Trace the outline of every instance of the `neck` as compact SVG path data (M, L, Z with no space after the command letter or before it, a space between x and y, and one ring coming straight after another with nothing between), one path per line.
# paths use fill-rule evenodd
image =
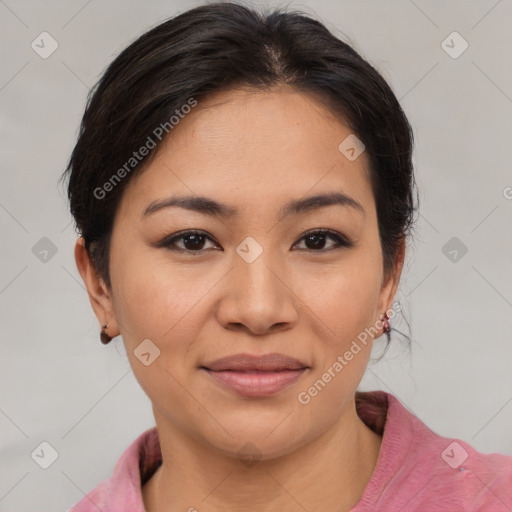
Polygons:
M210 446L201 445L155 414L158 428L163 460L162 464L142 489L146 512L205 511L211 512L249 510L260 512L280 511L285 512L301 509L311 512L330 510L338 512L350 511L361 497L375 467L381 444L381 437L367 427L357 415L353 399L338 421L319 437L309 443L278 458L259 461L249 464L220 453Z

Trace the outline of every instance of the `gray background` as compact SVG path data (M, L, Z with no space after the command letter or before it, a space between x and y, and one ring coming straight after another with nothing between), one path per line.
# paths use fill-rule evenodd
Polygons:
M110 474L121 453L139 434L154 424L150 404L132 375L120 337L105 347L99 343L99 328L73 259L75 236L63 188L57 182L73 146L87 93L111 59L138 35L167 18L203 2L186 1L28 1L0 0L0 142L1 146L0 231L0 324L2 356L0 360L0 511L65 510ZM415 161L421 208L414 241L409 250L398 296L412 331L402 319L391 324L412 337L410 355L406 341L394 332L392 347L380 362L370 364L360 389L382 389L393 393L436 433L465 440L481 451L512 454L512 175L511 170L512 58L512 1L329 0L288 4L315 15L340 37L350 42L387 78L411 121L416 136ZM34 462L30 454L45 440L58 451L58 459L46 471ZM45 30L59 43L56 51L45 60L30 47L33 40ZM470 45L457 59L447 54L441 43L456 30ZM58 251L41 259L47 237ZM376 357L382 352L384 337L376 345ZM447 252L456 248L457 260Z

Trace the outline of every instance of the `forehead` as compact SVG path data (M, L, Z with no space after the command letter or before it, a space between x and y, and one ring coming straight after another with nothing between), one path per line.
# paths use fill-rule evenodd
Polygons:
M158 150L156 157L140 174L134 177L125 192L126 200L141 213L150 202L178 192L189 195L215 197L220 201L234 205L241 211L251 208L254 215L264 205L274 204L276 209L288 200L327 191L341 192L351 196L359 202L368 206L373 200L369 178L367 156L364 151L353 161L340 149L343 142L354 135L349 127L331 113L327 107L310 96L283 87L264 92L242 89L217 93L201 101L175 125Z

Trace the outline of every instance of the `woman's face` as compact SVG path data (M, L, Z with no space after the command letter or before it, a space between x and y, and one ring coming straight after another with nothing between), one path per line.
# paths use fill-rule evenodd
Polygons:
M136 378L152 402L158 428L182 433L200 444L234 456L254 449L263 459L276 457L313 441L344 418L365 369L370 353L372 337L364 345L357 336L376 325L381 335L381 315L390 309L399 277L383 283L383 265L374 200L369 179L367 154L349 150L351 131L312 98L286 89L270 92L231 91L218 94L199 104L174 127L155 160L127 186L116 215L110 249L112 296L99 296L94 308L101 322L108 320L110 336L120 331ZM307 369L266 373L204 370L217 359L240 354L259 356L278 353L298 360ZM202 197L225 206L229 213L196 202L197 209L174 206L146 209L162 201L183 196ZM327 206L318 201L287 209L289 203L305 201L312 196L338 193L352 198L345 204L334 202ZM172 243L173 234L196 229L202 236L184 233ZM306 232L330 230L335 234L310 236ZM226 380L235 382L236 390L222 383Z

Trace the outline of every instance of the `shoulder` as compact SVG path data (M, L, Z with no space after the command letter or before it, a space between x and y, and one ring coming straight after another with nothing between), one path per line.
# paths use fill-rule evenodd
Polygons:
M408 466L413 483L415 481L418 494L415 498L419 506L423 503L431 505L437 502L445 507L449 505L454 510L489 512L507 511L512 510L512 456L495 453L484 454L478 451L462 439L448 438L434 433L425 426L414 436Z
M433 431L394 397L390 394L390 403L398 421L394 421L389 425L399 434L407 430L410 435L410 444L402 476L416 493L411 501L419 511L424 503L430 507L437 504L440 510L489 511L509 510L512 505L512 457L496 453L486 454L479 452L466 442L460 439L444 437Z
M463 440L441 436L433 431L393 395L381 391L374 397L381 405L386 401L385 414L382 445L377 465L368 486L369 490L368 501L384 510L398 510L402 507L409 512L428 510L432 512L452 511L493 512L508 511L512 509L512 456L494 453L486 454L479 452Z
M118 460L110 477L99 484L80 500L77 504L70 508L67 512L96 512L100 510L104 512L112 512L122 510L130 510L130 512L144 512L142 496L142 485L156 469L161 462L161 454L157 429L154 427L147 430L134 440Z

